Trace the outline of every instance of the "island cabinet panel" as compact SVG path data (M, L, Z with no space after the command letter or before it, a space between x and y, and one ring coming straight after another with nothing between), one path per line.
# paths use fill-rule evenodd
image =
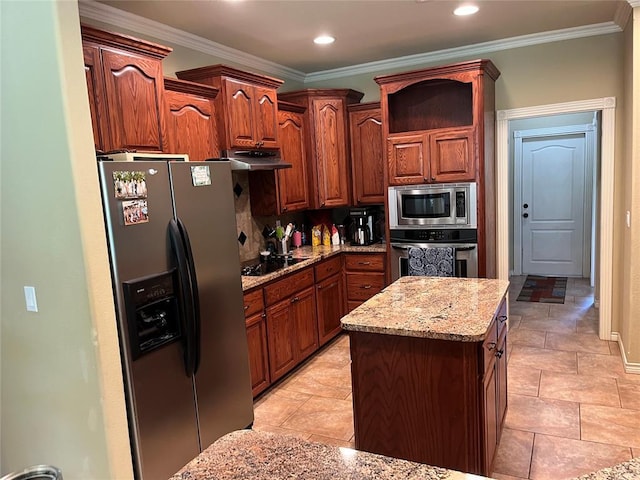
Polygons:
M480 436L482 432L480 423L481 413L478 355L477 344L471 343L376 334L350 331L354 412L355 442L356 449L468 472L482 473Z
M245 320L249 355L249 359L252 388L252 392L254 397L266 389L270 384L270 377L267 338L266 316L264 312L263 293L262 288L245 294L244 299Z
M105 151L120 149L161 152L168 148L165 113L162 59L171 52L171 48L140 40L127 36L103 31L83 25L81 29L84 51L85 67L91 110L93 116L95 145Z
M309 127L306 137L306 145L310 176L308 186L311 196L311 208L326 208L350 205L350 174L347 105L359 102L363 95L361 92L345 89L308 89L300 91L283 93L278 96L279 100L306 106L306 122Z
M223 65L213 65L177 72L176 76L180 79L188 80L212 86L220 90L220 94L216 97L215 106L219 115L218 130L221 150L236 148L279 148L278 137L277 106L276 89L284 82L278 79L239 70Z
M169 78L164 78L165 100L168 112L168 127L169 153L188 153L190 161L201 161L212 158L218 158L220 154L217 133L214 100L219 91L215 88L186 81Z
M384 144L382 133L381 111L379 101L374 103L356 104L349 105L349 127L350 133L353 201L354 205L379 204L384 204L384 158L383 154Z

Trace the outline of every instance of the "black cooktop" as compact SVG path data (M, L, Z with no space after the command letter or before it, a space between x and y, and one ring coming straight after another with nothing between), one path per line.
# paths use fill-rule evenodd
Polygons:
M241 275L246 276L262 276L282 269L288 266L294 265L307 259L301 258L294 258L280 255L271 257L264 262L256 260L249 262L242 267L241 271Z

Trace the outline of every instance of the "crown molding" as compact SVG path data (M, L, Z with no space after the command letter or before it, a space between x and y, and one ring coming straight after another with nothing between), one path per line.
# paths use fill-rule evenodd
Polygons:
M640 0L628 0L628 2L621 2L618 6L614 15L614 22L621 27L622 31L625 29L632 15L633 7L632 9L632 4L636 2L636 6L640 6Z
M78 0L80 17L94 20L142 34L177 45L188 48L270 74L299 82L305 82L305 74L300 71L278 64L201 37L183 31L149 19L100 3L89 0Z
M455 58L479 56L493 52L579 38L615 33L622 31L619 25L612 21L603 23L521 36L460 47L372 62L335 69L315 72L306 75L305 83L334 79L354 75L379 72L418 66L441 61L448 61Z
M630 15L630 10L620 7L616 13L616 21L515 37L465 46L371 62L334 69L314 72L308 74L261 58L166 25L92 0L78 0L80 17L90 19L150 36L154 38L188 48L286 79L304 83L308 83L339 78L361 74L374 73L424 65L464 57L480 56L492 52L580 38L620 32L624 29L619 23L625 23L624 15ZM640 0L627 0L631 6L640 6Z
M634 8L636 7L640 7L640 0L627 0L630 6Z

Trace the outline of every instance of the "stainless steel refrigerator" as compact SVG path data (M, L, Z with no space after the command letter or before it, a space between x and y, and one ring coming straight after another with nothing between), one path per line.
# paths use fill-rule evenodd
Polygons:
M134 465L137 478L149 480L168 478L218 438L231 431L248 427L254 420L235 217L229 162L100 161L99 170L114 290Z

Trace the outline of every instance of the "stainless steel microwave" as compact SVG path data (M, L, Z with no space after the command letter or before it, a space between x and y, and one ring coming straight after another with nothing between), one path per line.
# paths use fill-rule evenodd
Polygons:
M445 184L424 184L389 187L388 194L389 218L389 229L432 228L477 228L477 185L474 181L467 183Z

